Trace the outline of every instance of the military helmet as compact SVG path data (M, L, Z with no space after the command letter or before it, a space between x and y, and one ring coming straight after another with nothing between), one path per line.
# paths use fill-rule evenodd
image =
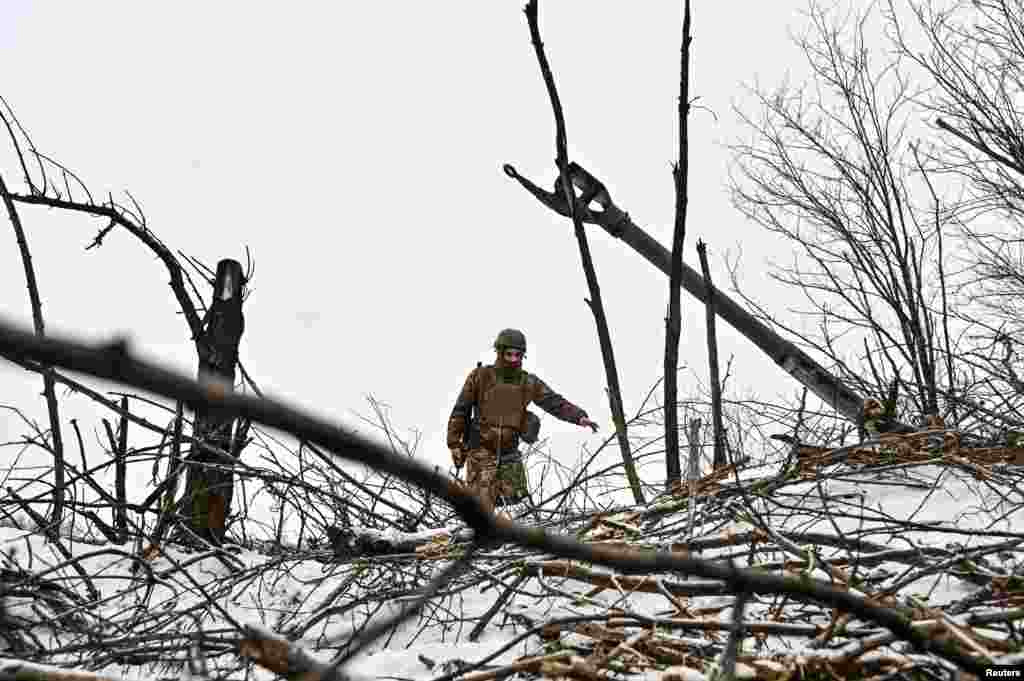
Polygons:
M495 339L493 347L497 350L504 348L514 348L526 352L526 339L524 334L516 329L508 328L502 330Z

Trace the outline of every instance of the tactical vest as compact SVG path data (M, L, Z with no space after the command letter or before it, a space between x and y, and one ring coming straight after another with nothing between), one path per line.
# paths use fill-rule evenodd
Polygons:
M527 372L521 372L519 381L515 383L499 383L494 367L483 367L479 374L479 399L481 444L489 450L513 450L517 447L519 436L527 430L526 417L529 400L527 386Z

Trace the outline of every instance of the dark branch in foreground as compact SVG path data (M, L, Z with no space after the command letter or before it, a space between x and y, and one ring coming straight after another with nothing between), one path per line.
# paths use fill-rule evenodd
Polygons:
M444 498L475 531L481 540L512 543L610 567L627 574L673 572L721 580L737 592L760 594L785 593L792 598L819 602L888 628L895 635L914 644L919 650L934 653L979 676L990 659L969 657L950 641L935 641L913 628L910 618L896 609L880 607L819 580L778 576L722 563L681 556L667 551L642 551L583 544L569 537L523 526L485 514L476 499L456 482L414 459L401 457L386 448L270 398L259 399L227 392L217 383L196 381L151 363L132 358L124 339L103 345L90 345L68 340L39 337L0 320L0 353L34 360L115 381L183 402L193 407L216 407L236 416L285 431L318 444L338 456L399 477Z

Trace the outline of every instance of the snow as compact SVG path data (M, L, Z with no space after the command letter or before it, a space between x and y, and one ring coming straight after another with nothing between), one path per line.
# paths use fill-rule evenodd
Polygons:
M371 559L339 564L319 562L304 554L267 555L233 546L217 553L198 554L167 547L137 575L131 571L137 562L133 546L97 545L64 538L64 543L88 573L101 593L100 601L80 613L90 628L112 639L131 636L135 625L152 632L219 632L225 640L237 635L231 622L255 624L289 637L326 665L364 621L352 608L318 620L313 613L339 603L326 600L352 576L355 565L376 579L376 589L415 588L450 562L446 560L412 559L382 569ZM475 642L468 641L469 630L501 593L489 579L434 599L453 621L441 626L434 618L443 613L430 607L367 647L344 667L351 678L434 679L463 662L475 662L512 643L488 664L507 665L524 655L538 655L544 647L536 636L519 637L529 627L559 617L593 614L612 606L637 614L671 613L673 606L661 593L620 593L612 589L581 597L592 588L588 584L549 576L527 580ZM890 542L883 534L865 539L886 543L888 549L945 547L955 540L965 547L1005 540L981 532L1013 532L1024 520L1022 509L998 502L987 482L949 468L931 466L912 470L915 479L931 481L929 490L881 486L868 479L824 483L821 490L830 495L850 494L844 506L829 503L854 517L823 518L817 482L794 483L770 501L798 506L786 520L786 528L840 535L898 519L919 522L919 528ZM62 585L84 595L86 587L54 545L40 535L9 527L0 527L0 551L6 564L51 579L60 574ZM903 594L923 594L933 606L960 599L975 589L970 583L940 575L905 586ZM732 621L732 596L689 597L687 606L723 623ZM127 678L160 676L160 669L111 663L98 671ZM489 553L477 566L491 575L516 563L501 556L522 550L510 547ZM458 525L407 534L390 531L380 533L395 541L414 537L429 540L458 533ZM859 571L862 579L901 574L908 568L904 563L887 561ZM29 607L31 599L16 596L5 599L8 615L39 619ZM558 643L566 648L587 648L587 637L564 629ZM65 640L41 623L33 632L56 647ZM373 615L375 623L410 603L393 600ZM710 642L692 629L672 635L703 647ZM764 619L767 601L753 601L746 611L749 618ZM734 520L714 531L741 532L752 529L748 523ZM713 558L737 551L735 546L704 551L703 558ZM705 678L696 671L678 669L676 678ZM942 529L976 529L977 534L951 534ZM255 669L254 678L273 678L271 672ZM760 510L771 509L769 500L757 500ZM1017 568L1010 550L1006 569ZM835 551L820 547L823 559ZM768 646L783 640L769 635ZM780 558L757 555L758 562ZM808 655L820 655L822 651L805 650ZM212 601L217 608L200 607Z

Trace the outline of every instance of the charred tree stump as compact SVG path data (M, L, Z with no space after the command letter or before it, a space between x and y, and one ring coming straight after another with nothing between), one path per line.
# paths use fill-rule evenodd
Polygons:
M241 453L241 446L235 432L235 419L218 408L206 407L195 411L193 430L194 443L189 458L186 489L180 508L181 515L188 518L191 530L205 540L218 543L223 539L233 493L233 465ZM220 385L226 391L232 391L238 359L238 348L245 324L242 309L245 281L241 263L225 258L218 263L214 285L213 299L201 326L202 331L195 340L199 363L198 374L200 380Z

